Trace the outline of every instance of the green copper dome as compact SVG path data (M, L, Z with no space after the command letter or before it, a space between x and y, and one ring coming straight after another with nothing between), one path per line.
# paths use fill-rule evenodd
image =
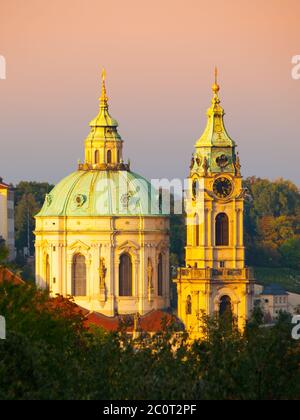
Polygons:
M57 217L61 216L82 217L115 216L159 216L159 195L146 179L130 171L130 164L125 164L123 160L123 142L117 130L118 124L116 120L111 117L108 111L108 101L105 83L105 74L103 70L102 79L102 91L100 99L100 110L98 116L90 122L91 131L85 141L85 163L78 163L78 170L65 178L47 195L42 209L36 217Z
M82 217L115 216L144 216L159 215L159 209L153 204L157 202L156 191L147 180L129 171L120 171L78 170L65 178L59 183L54 188L47 196L42 209L37 217L65 216Z

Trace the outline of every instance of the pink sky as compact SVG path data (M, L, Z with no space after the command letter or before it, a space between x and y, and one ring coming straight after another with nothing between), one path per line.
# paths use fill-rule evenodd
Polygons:
M300 147L299 124L300 102L300 82L291 78L292 56L300 54L299 33L300 1L296 0L246 0L201 1L154 0L150 2L131 0L108 1L96 0L0 0L0 55L5 56L7 63L7 80L0 80L0 174L9 182L24 180L43 180L55 182L75 169L78 158L83 158L84 140L89 130L88 123L97 114L100 91L100 77L102 66L107 69L107 84L111 113L120 123L119 131L125 141L125 155L131 158L133 170L150 178L165 177L186 177L195 142L204 129L207 109L210 104L213 69L216 63L220 70L221 97L226 113L226 125L230 134L238 144L245 176L254 175L273 178L286 177L300 184L299 157Z

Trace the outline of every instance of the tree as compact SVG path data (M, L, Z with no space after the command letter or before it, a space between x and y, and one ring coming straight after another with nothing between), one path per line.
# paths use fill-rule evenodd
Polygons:
M289 181L279 179L273 182L266 179L252 178L245 179L244 185L248 192L245 204L245 233L246 255L248 264L257 266L278 267L287 264L287 260L282 258L282 254L279 249L288 239L297 238L300 234L300 195L298 187Z
M5 241L1 236L0 239L0 265L4 263L7 259L9 254L9 251L5 243Z
M44 202L46 194L47 194L52 190L54 186L48 183L44 182L45 183L35 182L29 182L23 181L16 185L15 190L15 203L17 206L19 202L23 197L23 196L28 194L32 194L36 202L39 206L41 208Z
M34 237L33 233L35 226L34 216L39 212L45 200L45 195L54 187L47 183L28 182L22 181L15 187L15 219L16 245L17 249L23 251L24 248L29 246L30 253L33 254L34 250Z
M27 246L31 255L34 253L34 236L33 232L35 228L35 222L34 217L38 212L40 208L34 197L34 194L29 193L22 196L15 209L15 218L16 240L16 246L18 250L22 250Z
M245 333L241 333L230 319L217 316L210 318L204 316L202 321L204 338L189 344L185 331L178 334L178 326L163 324L160 332L151 337L143 332L137 339L129 335L121 328L118 332L109 333L97 328L87 329L84 316L78 307L71 301L60 296L51 299L46 293L28 284L17 286L5 282L0 285L0 311L7 319L7 340L0 340L0 399L54 399L143 400L194 400L217 399L241 400L250 399L298 399L300 394L299 343L291 339L291 320L282 314L274 328L261 328L261 314L257 312L247 325Z
M282 256L285 266L288 267L296 269L300 269L300 237L298 238L292 238L285 241L281 246L279 250Z

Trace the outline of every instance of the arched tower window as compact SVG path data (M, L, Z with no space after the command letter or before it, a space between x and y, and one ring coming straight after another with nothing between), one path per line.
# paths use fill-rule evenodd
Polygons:
M95 153L95 164L99 164L100 160L99 155L99 150L96 150Z
M50 258L48 254L47 253L46 260L46 281L47 287L50 287Z
M86 296L86 262L85 257L81 254L77 254L73 256L72 271L72 295L75 296Z
M221 213L217 215L216 220L216 246L228 246L229 244L229 221L228 217L225 213Z
M109 150L107 152L107 163L110 164L112 163L112 152L113 151Z
M219 314L221 316L232 316L232 307L231 298L228 296L223 296L220 301Z
M163 258L162 254L159 254L158 263L158 296L163 296L163 262Z
M120 150L118 150L117 153L117 163L120 163Z
M126 254L122 254L120 258L119 273L119 295L122 296L132 296L133 292L132 291L133 278L132 273L132 261L130 255Z
M195 246L199 246L200 244L200 230L199 232L200 225L199 220L199 216L197 213L195 216L194 222L194 226L195 234L194 232L195 240Z

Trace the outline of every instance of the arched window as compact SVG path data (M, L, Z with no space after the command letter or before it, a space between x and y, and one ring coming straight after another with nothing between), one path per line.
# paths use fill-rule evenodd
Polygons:
M232 315L232 309L231 298L228 296L223 296L220 301L219 314L221 316L227 316L231 317Z
M160 254L158 260L158 292L158 296L163 296L163 262L163 258L162 254Z
M118 150L117 153L117 163L120 163L120 150Z
M199 183L197 179L194 179L192 185L192 192L193 198L195 201L198 197L199 191Z
M110 164L112 163L112 152L113 151L109 150L107 152L107 163Z
M186 315L191 315L192 313L192 299L190 295L188 295L186 301Z
M195 246L199 246L200 244L200 235L199 226L200 228L199 219L199 215L197 214L196 213L194 222L195 238Z
M120 258L119 273L119 295L122 296L132 296L133 292L132 291L133 278L132 273L132 264L131 257L127 254L122 254Z
M73 256L72 271L72 295L75 296L86 296L86 264L85 257L81 254L77 254Z
M99 156L99 150L96 150L95 153L95 163L98 164L99 164L100 161Z
M217 215L216 220L216 246L228 246L229 244L229 221L228 217L225 213L221 213Z
M48 254L47 253L46 260L46 281L47 287L50 287L50 259Z

